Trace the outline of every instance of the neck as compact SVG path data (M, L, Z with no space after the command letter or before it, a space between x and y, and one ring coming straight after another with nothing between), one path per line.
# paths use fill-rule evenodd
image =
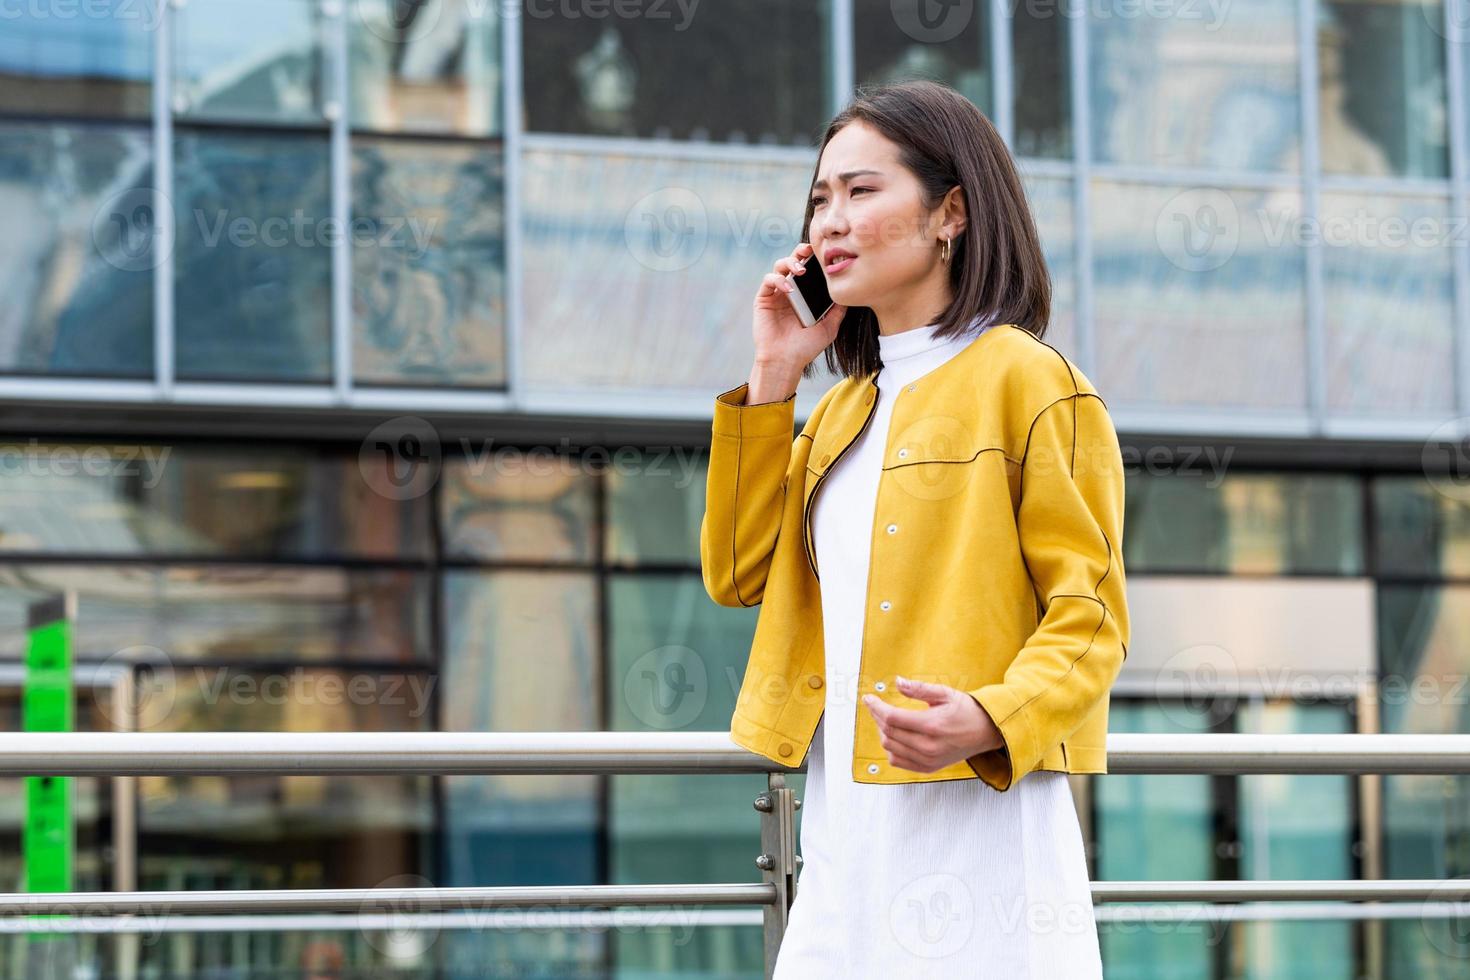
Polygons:
M914 288L897 293L869 306L877 319L879 335L893 335L934 323L953 302L953 292L948 283L948 267L940 264L932 274Z

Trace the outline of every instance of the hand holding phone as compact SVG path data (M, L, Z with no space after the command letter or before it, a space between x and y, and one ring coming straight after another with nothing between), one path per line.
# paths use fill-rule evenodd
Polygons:
M832 343L844 318L847 307L834 302L829 295L820 264L810 243L803 242L774 263L773 270L764 276L754 302L753 333L756 362L768 369L774 369L796 378L814 358ZM811 318L803 317L802 307ZM815 289L806 284L815 281Z

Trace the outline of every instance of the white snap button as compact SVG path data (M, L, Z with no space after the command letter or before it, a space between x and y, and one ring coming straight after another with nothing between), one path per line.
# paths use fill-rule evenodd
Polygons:
M880 680L875 683L875 690L881 692L886 690L886 683Z
M915 384L910 384L906 390L911 391L915 390L916 386Z
M877 773L879 769L878 765L874 763L870 763L868 767L868 773Z
M891 601L885 600L880 603L880 608L884 611L888 611L891 607Z
M897 454L899 458L906 458L908 452L907 448L901 448Z
M889 524L886 529L888 534L895 534L898 528L896 524Z

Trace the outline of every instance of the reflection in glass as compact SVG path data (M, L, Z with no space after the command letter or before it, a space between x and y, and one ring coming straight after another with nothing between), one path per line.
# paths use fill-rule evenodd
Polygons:
M1398 412L1450 412L1454 406L1454 324L1451 244L1456 241L1447 198L1416 198L1397 195L1324 192L1321 196L1322 215L1327 394L1330 409L1376 415Z
M10 374L79 375L144 379L153 375L153 268L157 263L152 193L153 170L150 137L146 130L97 126L76 127L18 123L0 125L0 207L7 219L0 246L0 371Z
M228 888L374 887L397 875L421 874L428 868L434 811L431 776L244 775L240 776L151 776L139 778L140 886L145 889ZM212 731L309 732L432 731L434 687L427 673L383 671L345 672L306 667L270 671L197 665L168 675L173 687L167 695L145 699L139 719L141 730L178 733ZM199 878L221 882L201 887Z
M640 453L634 466L622 461L607 473L607 559L613 562L699 564L699 532L704 513L708 463L707 455L674 445Z
M1210 775L1175 775L1110 775L1093 781L1097 835L1097 880L1215 880L1215 804ZM1151 980L1158 977L1211 977L1214 953L1209 923L1180 922L1163 929L1140 929L1137 924L1098 923L1106 976L1131 980ZM1108 731L1138 733L1208 732L1209 716L1192 706L1162 701L1121 701L1115 698L1110 707Z
M442 728L451 731L588 731L602 728L600 642L595 578L590 572L448 572L443 580L447 651L444 672ZM450 885L581 884L597 881L600 874L600 777L589 775L447 777L444 880Z
M1382 657L1379 697L1382 730L1387 733L1456 734L1470 733L1470 712L1465 680L1470 667L1470 587L1463 585L1404 585L1379 585L1378 594L1379 643ZM1470 838L1470 777L1459 775L1387 775L1383 778L1384 802L1385 877L1446 880L1470 876L1470 852L1464 845ZM1461 975L1470 945L1459 918L1427 918L1386 923L1386 975L1446 980Z
M1296 0L1240 0L1227 6L1208 8L1179 5L1087 19L1090 36L1090 92L1094 159L1108 163L1281 172L1299 172L1300 124Z
M225 565L63 564L0 562L0 656L19 658L24 648L26 604L38 597L73 588L79 593L76 655L103 659L118 653L124 660L179 662L199 658L278 661L282 659L416 662L430 659L428 576L408 571L233 564ZM141 645L154 650L128 650Z
M1129 473L1126 490L1125 566L1137 571L1275 575L1288 574L1352 575L1363 574L1360 483L1351 475L1300 473L1224 473L1205 456L1192 464L1198 471Z
M609 588L611 674L606 685L612 712L609 728L620 731L727 731L745 665L755 618L750 610L728 611L709 602L698 573L666 574L613 575ZM758 841L758 827L746 815L752 799L767 786L763 775L612 775L609 823L612 883L759 881L759 873L751 859L751 849ZM643 930L620 938L620 962L624 967L649 969L671 955L680 970L712 970L723 975L761 971L761 948L746 931L724 927L699 930L679 949L670 951L665 934ZM805 787L805 775L788 779L800 799Z
M76 115L109 118L145 118L151 114L152 36L163 10L161 3L132 0L88 0L84 3L39 3L32 0L0 5L0 112L56 116Z
M564 16L557 7L533 5L522 19L524 76L536 82L525 90L525 124L528 131L716 142L812 146L829 114L828 2L824 0L745 0L734 4L669 6L654 14L654 7L642 8L643 16Z
M1114 392L1120 404L1255 409L1301 409L1306 401L1305 327L1302 248L1290 231L1302 212L1297 191L1162 187L1095 181L1092 192L1092 244L1099 389Z
M922 7L892 3L888 0L856 0L853 16L853 48L856 78L858 86L882 84L917 78L934 80L954 88L988 115L993 115L993 94L987 5L983 3L948 5L938 17L926 18Z
M351 63L351 123L357 129L384 132L450 133L471 136L490 136L502 132L498 4L461 0L431 0L407 5L397 0L355 0L348 22Z
M1007 3L1011 11L1014 112L1013 152L1023 157L1070 158L1073 152L1071 126L1071 84L1069 66L1069 34L1073 21L1050 4Z
M1386 578L1470 578L1470 488L1465 485L1463 472L1448 476L1437 471L1431 479L1421 475L1376 474L1371 480L1373 512L1375 575ZM1446 444L1444 452L1456 451Z
M745 379L730 380L732 370L745 373L754 355L749 324L753 285L797 242L814 161L772 162L669 158L601 152L592 154L527 149L522 162L524 327L519 360L528 387L567 389L626 387L721 392ZM828 387L818 378L803 381L818 395Z
M174 21L175 107L180 116L227 120L255 120L273 122L320 122L322 118L323 57L322 46L326 23L319 0L195 0L178 6Z
M1078 358L1075 333L1076 297L1075 222L1073 218L1073 181L1026 174L1022 163L1024 186L1041 241L1044 257L1051 277L1052 293L1051 319L1043 340L1074 360Z
M493 387L506 385L506 299L503 153L499 147L359 139L353 142L353 254L354 380L359 383Z
M420 497L398 500L376 493L360 473L358 456L327 454L295 446L266 450L243 447L145 444L51 444L0 442L0 552L129 556L178 555L268 558L427 557L429 544L427 501Z
M564 454L529 454L516 448L499 457L505 446L468 446L465 457L446 461L441 477L441 520L446 558L482 561L544 561L589 562L595 559L596 479L579 458Z
M1242 880L1348 880L1358 877L1354 852L1354 778L1345 775L1264 774L1239 776L1240 867ZM1237 960L1230 975L1261 980L1351 980L1355 979L1354 924L1346 921L1258 921L1238 924L1245 942L1231 948ZM1342 706L1326 703L1275 702L1246 704L1237 716L1237 731L1264 734L1345 734L1354 731L1351 717Z
M180 133L176 141L174 206L176 214L175 287L178 378L190 380L282 381L326 381L330 372L331 215L326 137L310 135L200 133Z
M1317 7L1320 155L1324 173L1377 176L1445 177L1448 172L1448 136L1446 94L1444 5L1436 0L1389 0L1382 2L1319 0Z

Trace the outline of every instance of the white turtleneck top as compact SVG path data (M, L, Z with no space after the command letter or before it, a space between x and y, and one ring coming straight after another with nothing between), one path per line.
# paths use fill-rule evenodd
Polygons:
M1030 772L1002 793L977 778L905 784L863 784L850 778L855 712L868 710L858 702L858 676L875 505L893 405L898 391L944 363L982 334L977 317L963 335L943 341L932 336L932 324L878 338L882 363L875 414L869 426L826 477L814 501L813 530L820 578L826 658L826 707L808 754L799 839L804 864L774 975L776 980L977 977L1011 980L1102 980L1100 954L1081 832L1066 773Z

